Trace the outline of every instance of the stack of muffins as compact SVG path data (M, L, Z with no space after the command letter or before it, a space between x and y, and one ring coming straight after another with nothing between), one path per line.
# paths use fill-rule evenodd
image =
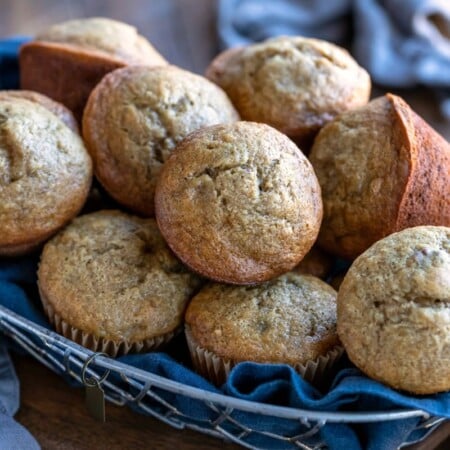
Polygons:
M390 94L370 102L370 77L345 50L323 41L298 37L284 37L224 52L211 63L204 78L171 65L132 27L106 19L85 19L53 26L21 49L20 64L23 91L0 92L1 255L21 255L45 243L38 271L39 289L44 310L58 332L91 349L116 355L159 348L184 329L194 368L216 384L224 383L232 366L242 361L289 364L312 383L323 381L345 348L351 360L371 377L409 392L426 393L450 390L450 320L450 145L399 98ZM105 191L118 203L121 210L102 210L76 217L88 198L93 172ZM337 293L327 282L334 257L355 260Z

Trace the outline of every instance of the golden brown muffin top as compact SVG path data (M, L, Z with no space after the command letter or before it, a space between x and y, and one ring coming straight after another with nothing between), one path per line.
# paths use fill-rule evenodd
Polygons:
M318 131L318 129L341 112L368 103L371 85L369 76L345 50L335 45L321 40L299 37L279 37L241 48L228 50L216 58L207 69L206 76L222 87L231 98L243 119L266 123L293 137L305 137Z
M87 18L81 19L73 20L53 25L36 36L37 41L53 42L59 44L66 44L86 50L103 53L128 63L143 64L147 62L153 64L167 64L166 60L162 57L144 37L138 34L136 28L127 24L107 18Z
M162 166L175 146L189 133L205 126L238 120L238 115L224 92L205 78L171 66L152 68L141 66L130 66L113 72L105 77L90 96L83 119L83 133L94 162L96 175L107 190L116 200L143 215L149 216L154 214L154 194L156 181Z
M450 227L419 226L395 233L376 243L355 260L339 289L338 300L338 332L350 358L358 367L371 377L386 383L395 388L420 394L450 390Z
M302 364L324 355L338 343L336 328L336 292L330 286L313 276L290 273L258 286L246 287L212 284L203 288L190 303L186 312L186 323L196 344L223 358L237 362L247 360L259 362Z
M173 255L163 240L153 219L143 219L117 211L101 211L79 217L45 245L38 272L40 290L57 314L72 326L92 335L116 341L136 342L163 335L173 331L181 324L186 304L199 283L199 279L185 268Z
M310 154L310 160L321 184L324 207L324 218L318 242L330 252L349 258L355 258L376 241L393 232L411 226L424 224L439 225L450 225L450 204L448 200L450 193L450 145L415 114L403 100L398 97L389 94L372 101L367 105L355 110L343 113L319 132Z
M347 112L323 128L317 137L310 154L310 158L321 185L324 204L324 219L319 240L324 247L336 252L339 247L343 248L344 256L355 257L355 245L359 254L385 234L397 213L403 188L407 180L409 169L409 160L407 152L402 145L401 138L393 126L395 115L388 97L379 97L362 108Z
M66 126L60 119L41 105L22 99L14 98L7 100L0 100L0 247L24 244L31 242L61 227L79 211L84 203L91 183L92 173L92 163L80 137Z
M320 190L316 177L308 160L290 139L267 125L248 122L236 122L232 124L205 128L191 134L179 144L162 169L156 191L155 202L157 220L162 233L175 253L189 266L203 275L218 281L243 284L265 281L293 268L309 250L316 238L321 221L322 209Z
M55 101L44 95L37 92L26 90L0 90L0 100L7 100L13 98L25 99L41 105L54 114L68 126L73 131L77 133L79 132L78 125L71 111L63 105Z

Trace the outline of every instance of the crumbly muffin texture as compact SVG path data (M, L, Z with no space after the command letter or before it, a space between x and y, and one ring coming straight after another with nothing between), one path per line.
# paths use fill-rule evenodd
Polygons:
M338 333L351 361L369 376L395 388L418 394L427 394L450 390L450 227L419 226L395 233L379 241L357 258L343 280L338 295Z
M336 329L336 292L327 284L312 276L288 273L267 283L256 286L246 287L212 284L205 287L194 297L186 312L186 323L196 344L212 352L219 357L235 362L248 360L258 362L301 364L325 354L338 344Z
M92 335L118 342L125 341L130 343L145 340L172 332L180 326L187 302L199 285L199 278L188 271L173 255L163 240L153 219L143 219L117 211L101 211L79 217L45 245L39 266L38 277L40 290L57 314L74 327Z
M322 213L320 190L316 177L308 160L288 138L267 125L248 122L237 122L233 124L205 128L189 135L177 148L163 167L157 187L155 200L157 220L162 233L175 253L189 266L203 275L218 281L245 284L264 281L291 270L310 249L316 238L320 224Z
M330 43L321 40L299 37L278 37L256 44L241 48L229 50L218 56L207 69L206 75L224 89L233 101L243 119L266 123L294 138L310 140L322 126L341 112L367 103L370 93L370 78L366 71L357 64L347 51Z
M48 97L37 92L25 90L0 90L0 100L6 100L16 98L28 100L44 107L55 115L61 120L73 131L78 133L79 131L77 122L70 110L60 103L54 101Z
M141 66L133 66L116 71L106 76L91 95L85 111L83 123L83 133L94 160L96 175L107 190L116 200L142 215L151 216L154 212L154 197L155 185L162 166L176 145L190 132L209 125L232 122L238 120L238 116L230 101L221 89L201 76L173 67L150 68Z
M14 248L38 243L59 229L74 217L84 204L90 187L92 175L92 163L80 137L72 131L52 113L39 104L22 99L13 98L0 101L0 253L8 253L8 249L13 252Z
M136 28L127 24L107 18L96 17L98 18L91 18L72 20L53 25L36 36L35 40L39 41L52 42L60 44L68 44L86 50L105 53L110 56L131 64L141 64L147 61L153 63L166 64L165 60L144 37L138 34Z
M321 185L324 207L324 217L319 237L319 244L331 253L347 258L355 258L376 241L396 231L418 225L450 225L450 144L414 113L402 99L389 94L371 101L368 105L342 114L320 131L315 141L309 157Z

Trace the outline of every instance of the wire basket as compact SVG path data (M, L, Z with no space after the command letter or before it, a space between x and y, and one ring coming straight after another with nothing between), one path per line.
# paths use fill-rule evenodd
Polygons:
M320 436L320 429L327 423L365 423L396 420L417 417L421 419L418 426L423 432L419 440L404 442L401 447L419 442L424 439L446 419L432 416L421 410L401 410L375 413L327 412L320 412L297 409L247 401L188 386L119 362L102 354L90 351L56 333L27 320L4 307L0 306L0 330L20 347L50 369L59 374L63 374L85 386L100 385L105 394L105 398L116 405L127 405L138 411L151 416L177 429L187 428L230 441L250 449L261 449L254 445L254 437L268 437L274 444L269 448L276 448L276 442L288 448L310 450L326 449L327 445ZM296 423L295 432L288 436L271 429L263 430L253 429L237 419L239 412L251 413L262 416L275 418ZM201 402L214 414L214 419L205 420L182 412L171 403L164 394L187 397L194 402Z

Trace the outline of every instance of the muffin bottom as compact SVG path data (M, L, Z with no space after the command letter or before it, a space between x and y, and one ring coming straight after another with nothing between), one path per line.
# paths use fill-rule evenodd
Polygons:
M218 386L222 385L227 379L232 368L240 362L222 358L197 344L193 337L188 325L185 325L185 335L194 369L200 374ZM328 382L332 368L338 361L344 353L344 348L341 346L337 346L323 355L319 356L316 360L310 360L303 364L297 364L293 366L294 370L302 376L307 381L317 387L323 386Z
M166 344L178 334L182 330L182 326L173 331L156 337L138 341L130 341L124 340L120 341L116 341L102 337L95 336L71 325L67 322L56 312L39 285L38 285L41 300L45 314L58 333L71 340L95 352L100 352L105 353L112 357L120 356L130 353L141 353L155 350Z

